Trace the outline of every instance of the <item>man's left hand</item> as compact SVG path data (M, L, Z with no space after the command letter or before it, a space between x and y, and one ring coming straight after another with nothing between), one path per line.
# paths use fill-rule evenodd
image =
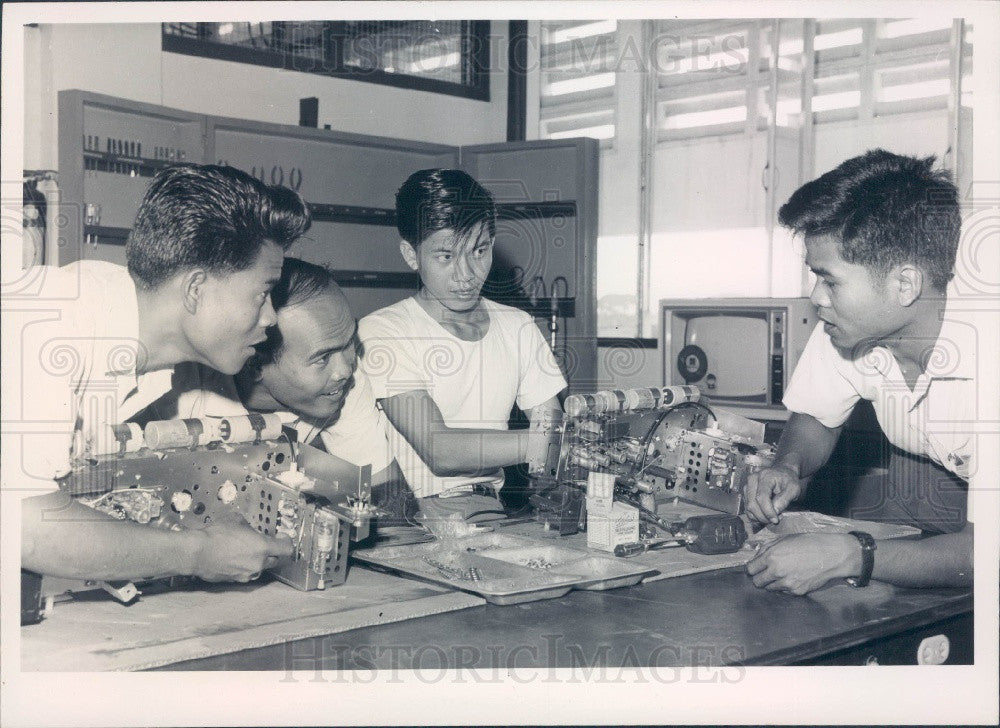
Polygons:
M804 595L821 587L831 580L859 575L862 567L861 551L857 540L850 534L813 533L791 535L780 538L765 546L747 563L746 569L756 586L775 591L783 591L797 595Z

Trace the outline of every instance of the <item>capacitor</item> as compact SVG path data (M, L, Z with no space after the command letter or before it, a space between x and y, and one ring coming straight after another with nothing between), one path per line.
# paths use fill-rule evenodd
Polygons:
M228 443L251 442L276 438L281 434L282 426L280 417L273 413L264 414L256 413L251 413L245 416L227 417L219 420L219 430L222 441Z
M95 443L93 443L91 451L93 455L102 455L121 454L135 452L146 446L142 428L137 424L132 422L113 425L104 425Z
M222 419L205 417L188 419L152 421L147 424L144 433L146 444L152 449L161 449L181 447L192 447L221 439L220 427Z
M323 523L319 523L315 539L315 545L317 550L328 553L332 551L333 547L333 529L329 524Z
M635 489L641 493L649 494L653 494L655 490L654 485L648 482L643 480L639 480L634 483Z
M625 392L621 390L604 390L589 394L571 395L565 399L565 412L572 417L578 417L584 415L595 415L610 412L620 412L626 410L626 401Z
M589 408L593 403L593 398L589 395L569 395L564 402L564 408L567 414L571 417L578 417L589 410Z
M317 523L314 531L311 568L319 577L317 588L325 589L325 581L326 563L334 550L335 542L333 528L329 523Z
M631 458L635 459L640 457L643 451L643 442L637 438L628 438L621 442Z
M591 449L584 445L574 445L570 451L569 459L571 463L588 469L595 469L597 466L597 462L594 458L594 454Z
M690 385L680 385L676 386L630 389L625 392L628 410L632 411L667 408L686 402L695 402L700 399L701 393L697 386Z
M646 388L640 389L631 389L626 391L626 401L630 411L652 409L656 408L657 398L652 389Z
M595 398L599 404L603 406L603 412L620 412L626 410L626 403L625 392L621 390L606 390L595 393Z

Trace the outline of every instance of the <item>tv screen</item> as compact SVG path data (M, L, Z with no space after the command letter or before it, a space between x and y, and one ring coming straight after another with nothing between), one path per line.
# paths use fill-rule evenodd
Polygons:
M739 400L749 403L767 403L769 376L769 324L766 311L750 312L727 311L699 314L694 312L685 314L683 348L677 355L687 354L677 365L685 378L694 377L704 368L704 375L690 383L695 384L709 397Z

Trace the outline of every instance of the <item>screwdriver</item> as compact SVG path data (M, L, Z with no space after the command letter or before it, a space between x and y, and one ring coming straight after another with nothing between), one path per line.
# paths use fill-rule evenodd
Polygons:
M672 524L671 529L674 538L654 539L617 545L614 550L614 555L620 557L632 557L656 548L684 545L691 552L706 555L734 553L739 550L747 539L747 533L743 521L736 515L691 516L685 522Z

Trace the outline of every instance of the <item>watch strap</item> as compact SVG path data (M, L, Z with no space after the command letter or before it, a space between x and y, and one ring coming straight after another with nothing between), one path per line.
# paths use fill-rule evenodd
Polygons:
M850 535L854 536L859 541L862 552L862 568L860 574L856 577L850 577L846 579L847 583L854 587L860 588L868 585L872 575L874 564L874 553L876 549L876 543L873 537L868 533L860 531L849 531Z

